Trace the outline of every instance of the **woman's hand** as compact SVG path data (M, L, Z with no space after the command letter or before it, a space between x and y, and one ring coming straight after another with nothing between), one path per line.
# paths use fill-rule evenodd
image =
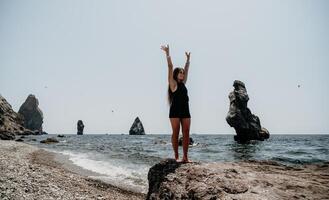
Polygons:
M187 56L187 61L191 60L190 59L191 52L185 52L186 58Z
M161 50L165 51L166 55L169 56L170 55L169 52L169 45L167 44L168 45L163 45L161 46Z

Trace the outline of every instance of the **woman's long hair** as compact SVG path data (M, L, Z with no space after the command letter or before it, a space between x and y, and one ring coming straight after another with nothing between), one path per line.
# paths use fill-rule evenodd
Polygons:
M178 83L178 75L181 70L185 70L182 68L176 67L178 68L175 68L173 72L173 76L174 80ZM170 85L168 85L168 101L169 105L171 105L173 98L173 93L170 88Z

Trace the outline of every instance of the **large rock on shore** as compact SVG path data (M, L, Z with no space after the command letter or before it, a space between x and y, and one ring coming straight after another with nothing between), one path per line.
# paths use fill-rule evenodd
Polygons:
M142 123L138 117L137 117L131 127L129 133L129 135L145 135L145 133Z
M246 88L244 83L238 80L235 80L233 85L234 89L229 95L230 102L230 106L229 111L227 115L226 120L229 125L234 128L237 134L234 138L237 142L243 143L247 142L251 140L263 140L269 138L269 134L268 130L262 127L261 126L259 118L255 115L251 113L250 109L247 106L249 99Z
M20 108L18 113L19 113L24 116L24 127L33 131L33 132L37 132L40 134L42 134L43 114L39 107L39 103L37 98L34 95L30 94Z
M323 175L329 172L328 164L293 167L281 165L277 163L265 161L254 161L231 163L190 163L184 164L178 163L173 159L166 159L150 168L148 175L149 189L147 196L147 200L171 200L175 199L206 200L227 199L225 200L242 199L247 200L280 199L286 200L295 199L322 199L329 196L329 177Z
M15 135L22 135L27 134L29 130L25 129L24 126L24 120L23 116L17 113L13 110L11 105L7 102L5 98L0 95L0 139L5 140L11 140L15 139Z
M77 135L83 135L84 125L82 120L78 120L77 125Z

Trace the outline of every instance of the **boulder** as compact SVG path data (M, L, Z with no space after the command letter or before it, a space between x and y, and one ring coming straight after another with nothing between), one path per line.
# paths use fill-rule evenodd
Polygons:
M261 127L261 124L259 119L256 115L252 114L250 110L247 106L249 99L246 88L244 83L238 80L235 80L233 85L235 89L229 94L230 104L229 111L227 115L226 120L229 125L235 129L237 135L233 137L236 141L240 143L245 143L251 140L260 140L262 141L269 138L269 133L266 129Z
M44 140L39 141L41 142L40 143L50 144L53 143L58 143L59 141L57 139L53 138L48 138Z
M57 137L62 137L60 138L66 137L62 134L58 134L60 135L57 135Z
M195 200L215 200L219 199L232 200L238 199L242 200L279 199L307 199L306 197L313 199L327 199L329 194L328 177L322 175L329 173L328 165L313 165L300 167L286 166L278 163L266 161L223 162L215 163L185 163L187 164L178 163L173 159L165 159L150 168L148 174L148 182L149 186L146 200L174 200L178 199Z
M83 135L84 125L82 120L78 120L77 125L77 135Z
M216 199L224 199L224 194L238 194L248 192L248 186L239 175L239 173L234 169L227 170L215 167L210 167L206 164L194 163L182 164L173 159L166 159L150 168L148 173L149 189L147 196L147 199L192 199L203 199L207 200Z
M149 191L148 189L147 199L159 199L159 197L164 195L160 195L161 192L160 189L161 184L166 180L166 176L171 173L174 173L175 171L180 165L175 159L165 159L160 162L149 169L148 175Z
M129 135L145 135L145 133L142 123L138 117L137 117L131 127L129 133Z
M19 113L24 116L24 127L38 133L38 134L42 134L43 114L39 107L39 103L37 98L34 95L30 94L20 108L18 112Z
M179 146L182 146L183 142L183 137L180 137L178 142ZM189 137L189 145L193 145L194 143L194 141L192 137Z

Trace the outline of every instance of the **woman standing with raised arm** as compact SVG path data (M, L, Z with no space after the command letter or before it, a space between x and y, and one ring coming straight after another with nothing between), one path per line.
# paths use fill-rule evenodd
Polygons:
M169 116L172 128L172 144L176 160L178 161L179 157L178 150L178 141L180 126L182 127L183 139L183 157L181 162L189 162L188 157L189 137L191 118L189 110L189 103L188 105L189 99L187 89L185 86L187 80L190 60L190 52L185 52L186 58L187 58L186 63L184 68L178 68L173 69L173 65L171 59L169 51L169 45L164 45L160 47L166 54L167 61L168 65L168 80L169 84L168 91L168 97L170 108Z

